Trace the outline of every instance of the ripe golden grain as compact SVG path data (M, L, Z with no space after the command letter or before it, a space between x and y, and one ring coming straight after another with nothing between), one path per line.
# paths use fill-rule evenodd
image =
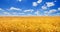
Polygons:
M40 16L42 17L0 17L0 32L60 32L60 17L54 16L55 17L50 17L46 16L48 17L44 17Z

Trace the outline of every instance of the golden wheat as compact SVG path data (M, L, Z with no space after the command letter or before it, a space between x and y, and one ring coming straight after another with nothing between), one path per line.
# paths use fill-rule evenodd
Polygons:
M40 16L42 17L0 17L0 32L60 32L60 17L54 16L56 17L44 17Z

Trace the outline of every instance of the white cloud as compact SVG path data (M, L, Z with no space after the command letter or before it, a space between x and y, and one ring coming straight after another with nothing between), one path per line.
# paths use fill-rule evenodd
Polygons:
M49 7L56 5L53 3L55 2L46 2L48 8Z
M48 8L45 6L40 7L45 10L46 9Z
M24 10L24 12L33 12L35 10L31 9L27 9L29 10Z
M22 10L19 8L11 7L9 10Z
M37 2L33 2L32 4L33 6L37 6L39 4Z
M16 15L22 15L26 13L20 13L14 12L11 14Z
M16 0L20 2L23 0Z
M10 13L8 12L3 12L4 15L10 15Z
M44 11L45 14L48 14L48 11Z
M56 16L60 16L60 13L57 13Z
M60 10L60 8L57 9Z
M18 13L16 12L11 13L14 14L14 15Z
M40 4L42 1L43 0L39 0L36 2Z
M52 9L48 11L44 11L44 16L50 16L50 14L56 12L58 10L54 9Z
M27 16L32 16L32 14L27 14Z
M22 14L22 15L26 13L19 13L17 14Z
M31 3L34 5L32 6L36 6L35 7L43 1L41 0L39 0L36 2Z
M49 12L48 11L44 11L44 16L49 16Z
M44 11L44 16L52 16L52 14L50 14L56 12L58 10L54 9L52 9L48 11ZM53 14L53 15L54 15L55 14Z
M44 16L49 16L49 14L44 14Z
M0 10L3 10L1 7Z
M0 11L4 11L4 9L0 8Z
M35 12L36 15L40 15L40 12L38 11Z
M51 11L50 9L48 13L53 13L57 11L56 9L52 9Z

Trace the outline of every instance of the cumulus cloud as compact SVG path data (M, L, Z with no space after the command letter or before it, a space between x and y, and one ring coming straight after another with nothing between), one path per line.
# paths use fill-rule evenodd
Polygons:
M49 16L50 12L49 14L49 11L44 11L44 16Z
M44 14L44 16L49 16L49 14Z
M40 7L44 10L48 8L45 6Z
M37 2L33 2L32 4L33 6L37 6L39 4Z
M60 7L58 9L60 12Z
M3 10L1 7L0 10Z
M0 8L0 11L4 11L4 9Z
M48 11L44 11L44 14L48 14Z
M20 12L21 13L16 12L11 13L14 15L22 15L26 13Z
M4 15L12 15L8 12L3 12Z
M20 2L23 0L16 0Z
M46 2L47 6L47 7L51 7L55 5L54 2Z
M32 6L36 6L35 7L43 1L41 0L39 0L36 2L31 3L34 5Z
M31 9L27 9L29 10L24 10L24 12L33 12L35 10Z
M57 11L56 9L53 9L49 10L49 13L53 13Z
M20 8L10 7L9 11L10 10L22 10Z
M18 13L16 12L11 13L14 15L15 15Z
M36 2L40 4L42 1L43 0L39 0Z
M58 13L54 16L60 16L60 13Z
M3 12L3 16L21 16L25 14L26 13L21 13L13 12L11 13L7 12Z
M32 16L32 14L27 14L27 16Z
M33 14L40 15L40 13L41 12L37 11Z
M17 14L22 14L22 15L26 13L19 13Z
M48 11L44 11L44 16L50 16L50 14L53 15L50 13L53 13L57 11L56 9L52 9Z

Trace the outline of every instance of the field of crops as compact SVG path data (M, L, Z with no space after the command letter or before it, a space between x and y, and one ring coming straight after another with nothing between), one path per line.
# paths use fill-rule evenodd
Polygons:
M58 16L51 17L49 16L44 17L40 16L42 17L0 17L0 32L60 32L60 17Z

